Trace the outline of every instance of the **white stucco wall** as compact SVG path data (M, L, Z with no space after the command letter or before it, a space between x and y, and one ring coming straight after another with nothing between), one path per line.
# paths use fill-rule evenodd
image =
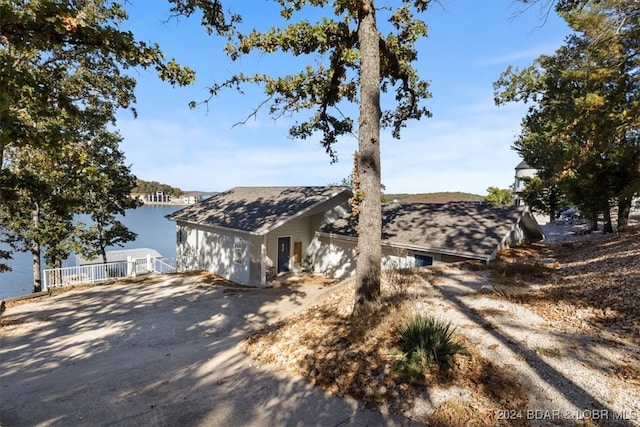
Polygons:
M177 254L179 266L186 269L202 269L240 284L250 284L250 259L249 255L251 246L247 236L217 230L192 227L182 224L178 224L178 237L182 239L177 242Z
M339 279L349 277L355 275L357 259L356 248L356 241L334 238L325 235L317 234L313 240L309 248L310 258L312 259L313 271L316 273ZM440 263L442 259L441 254L409 250L387 246L384 246L382 252L382 270L409 268L416 266L416 261L415 254L433 257L433 265Z
M335 239L325 236L320 236L316 235L309 247L310 260L313 267L313 272L338 279L349 277L355 274L357 256L355 249L355 243Z
M251 285L260 286L265 285L262 266L263 260L265 264L265 269L272 266L271 260L263 256L263 252L264 240L263 236L250 236L249 264L249 281Z

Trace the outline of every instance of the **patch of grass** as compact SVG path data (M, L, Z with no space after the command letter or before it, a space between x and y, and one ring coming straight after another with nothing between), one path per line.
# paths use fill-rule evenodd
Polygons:
M398 200L402 203L445 203L454 201L458 202L463 201L467 201L478 202L484 200L484 196L463 192L436 192L432 193L417 193L409 194L405 193L389 194L384 194L382 197L382 201L386 203Z
M478 271L486 271L490 270L490 265L484 262L478 261L465 261L460 263L460 267L466 270L471 271L477 272Z
M546 278L553 269L547 265L536 262L530 263L513 263L497 262L490 265L491 271L506 277L515 278L519 277L524 278Z
M409 371L418 374L423 373L435 364L446 369L451 366L453 357L457 354L466 354L464 347L460 344L455 336L455 329L450 322L440 321L430 316L418 315L409 319L395 330L400 338L403 355L401 365Z
M636 385L638 387L640 387L640 365L637 361L627 360L628 361L623 360L619 361L613 369L614 373L621 379Z
M509 313L503 309L487 307L489 308L473 309L471 310L483 317L499 316L503 316Z
M501 286L494 286L494 287L490 295L498 299L514 302L518 302L518 295L512 291L505 287Z
M407 305L402 302L392 304L383 304L357 315L353 313L348 319L349 333L348 337L351 342L356 343L360 343L367 339L376 339L385 334L396 324L400 323L402 319L406 319L408 311Z
M561 350L557 348L552 348L538 347L535 349L536 353L540 354L544 356L555 358L561 358L562 356L562 352Z
M554 269L552 265L535 262L512 262L496 261L488 265L491 272L491 277L493 282L509 286L525 286L530 282L534 282L543 279L547 279L551 274Z
M477 407L470 402L458 399L452 399L439 406L434 413L426 419L427 425L438 427L456 427L479 426L487 426L494 425L492 418L489 413L479 416Z
M25 321L23 318L5 317L0 317L0 329L7 327L18 325L25 323Z

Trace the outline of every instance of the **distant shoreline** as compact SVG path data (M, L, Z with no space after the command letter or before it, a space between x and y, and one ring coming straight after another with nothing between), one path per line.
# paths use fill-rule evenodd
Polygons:
M145 205L150 205L171 206L188 206L192 204L190 203L186 203L182 201L162 202L152 202L141 200L144 206Z

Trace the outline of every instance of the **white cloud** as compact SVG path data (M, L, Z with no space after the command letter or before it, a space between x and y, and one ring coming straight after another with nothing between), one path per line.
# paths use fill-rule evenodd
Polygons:
M142 179L160 181L188 190L200 190L221 191L235 186L278 185L322 185L339 181L351 173L352 163L351 155L358 145L354 137L345 138L335 146L341 160L333 166L323 148L313 140L291 140L284 127L270 126L259 123L255 126L232 128L218 125L212 120L167 121L141 120L120 122L120 128L125 140L123 148L134 173ZM382 180L388 193L447 191L464 191L483 194L488 186L508 187L511 183L518 156L511 148L524 110L522 106L515 105L497 108L487 101L461 106L447 117L412 123L403 131L401 140L395 140L385 131L382 136Z
M494 56L490 56L477 61L477 66L484 66L507 65L517 63L523 63L528 64L533 62L533 60L544 54L552 54L560 47L560 43L557 41L550 42L530 48L498 54Z
M517 106L503 109L491 108L479 104L465 107L466 114L460 115L455 119L427 120L406 130L401 140L386 144L383 148L383 181L389 193L400 193L446 191L463 191L481 194L485 194L487 186L496 186L505 188L512 183L515 167L519 161L518 156L511 148L518 131L522 109Z
M213 131L206 122L185 124L177 123L137 120L122 122L120 128L125 140L122 147L134 173L141 179L159 181L185 189L219 191L242 185L321 185L339 181L348 175L350 168L350 159L331 166L328 156L322 147L312 141L296 141L288 138L286 132L279 128L260 126L230 130L218 129Z

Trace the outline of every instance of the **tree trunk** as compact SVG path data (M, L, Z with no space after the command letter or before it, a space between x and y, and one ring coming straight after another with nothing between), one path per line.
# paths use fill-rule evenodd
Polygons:
M625 197L618 200L617 221L617 232L625 232L628 228L628 221L631 210L632 203L632 199L629 197Z
M100 248L100 253L102 258L103 264L107 264L108 260L107 259L106 249L105 247L101 245Z
M555 215L558 209L558 203L557 190L555 186L550 187L549 196L549 222L550 224L554 223L555 219Z
M33 240L31 247L31 252L33 260L32 270L33 272L33 292L38 292L42 291L41 266L41 251L39 241ZM32 212L32 219L33 225L36 230L39 228L40 218L39 206L37 204L35 208Z
M613 230L611 216L611 212L609 207L607 207L603 212L603 234L612 233L613 233Z
M358 170L363 198L359 207L358 244L358 255L356 271L356 282L354 315L365 312L379 300L381 273L381 241L382 227L381 212L380 125L381 112L380 107L380 61L379 38L375 20L374 0L363 0L360 12L360 23L358 31L358 39L361 56L360 71L360 87L361 93L358 142L359 152Z

